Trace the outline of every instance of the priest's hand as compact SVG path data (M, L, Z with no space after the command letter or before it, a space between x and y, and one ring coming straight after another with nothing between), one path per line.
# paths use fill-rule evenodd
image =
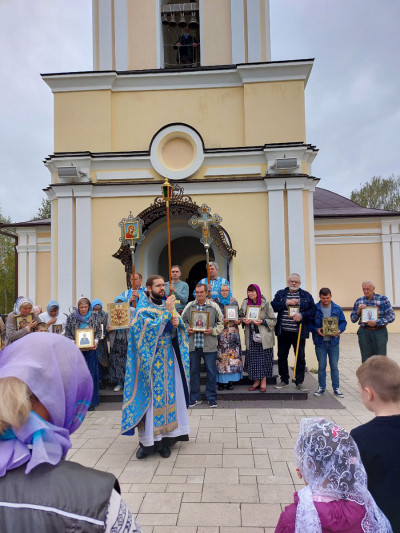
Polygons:
M173 315L171 319L171 323L173 327L177 327L179 324L179 316L177 315Z
M172 314L173 310L174 312L175 304L175 300L176 300L175 296L171 295L166 300L166 309Z

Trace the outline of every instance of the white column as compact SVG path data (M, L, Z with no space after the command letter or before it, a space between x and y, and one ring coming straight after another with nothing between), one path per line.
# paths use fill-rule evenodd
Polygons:
M37 249L37 239L36 230L28 232L28 261L29 266L28 283L28 296L36 305L36 283Z
M65 186L59 191L57 191L58 203L58 221L57 225L58 237L58 297L61 312L68 312L70 305L75 305L74 274L75 245L74 240L74 222L73 218L74 208L74 203L72 195L72 187Z
M315 244L314 211L314 205L313 203L315 186L312 191L309 191L308 196L309 223L309 229L310 251L310 260L311 282L311 292L315 299L318 296L316 264L315 248Z
M92 281L92 218L91 201L92 185L83 185L74 187L74 195L76 199L76 300L83 296L91 299Z
M116 0L114 3L114 24L115 46L115 66L116 70L128 70L129 60L128 33L128 0ZM157 41L160 37L160 15L156 19L159 23L157 27ZM157 0L158 8L158 13L160 14L160 8L159 4L160 0ZM160 68L158 61L157 63L157 68Z
M306 278L305 259L304 236L303 201L303 184L300 184L296 178L290 178L286 181L288 208L289 265L290 273L296 272L300 275L303 282L305 283Z
M231 0L231 29L232 51L232 63L234 64L245 63L246 60L245 55L245 43L244 20L244 5L243 0Z
M248 51L248 62L260 62L262 58L261 55L261 38L260 15L260 0L247 0L247 29Z
M285 179L267 179L264 180L266 184L268 193L269 238L270 266L271 277L270 281L271 289L271 300L278 290L286 286L286 258L285 235L284 193L285 185Z
M392 260L393 272L394 292L392 304L398 306L400 305L400 245L399 222L391 223L392 251Z
M98 8L99 12L99 30L98 28L99 36L99 70L113 70L112 35L112 25L111 0L99 0Z
M28 292L27 278L28 256L27 252L28 248L28 235L26 231L17 230L18 240L17 250L18 254L18 295L27 296Z
M266 61L271 61L271 43L270 34L271 36L270 27L270 13L269 0L262 0L264 1L265 9L265 30L266 34L265 53Z
M55 299L56 293L56 288L55 281L56 279L55 264L56 257L55 254L56 237L55 232L55 209L54 200L56 196L52 188L45 191L48 198L51 203L51 299Z
M382 241L383 259L384 281L384 286L385 294L392 303L393 300L393 292L392 269L391 246L390 224L389 221L382 221Z
M204 48L203 44L204 40L204 23L203 14L204 0L199 0L199 28L200 50L200 66L204 65Z

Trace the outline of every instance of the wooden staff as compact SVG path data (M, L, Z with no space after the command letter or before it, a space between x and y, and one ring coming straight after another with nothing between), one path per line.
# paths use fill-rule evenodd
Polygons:
M132 279L131 277L132 285L132 293L135 289L135 266L134 255L134 251L133 240L132 243L130 247L131 251L131 255L132 271ZM133 300L133 307L136 308L137 303L135 297L135 300Z
M206 263L207 275L208 293L208 298L211 299L211 291L209 287L210 287L210 283L209 264L209 249L210 245L207 243L203 246L205 246L206 254Z
M167 228L168 249L168 262L169 282L169 286L170 288L172 284L171 273L172 264L171 257L171 245L170 224L170 213L169 204L169 200L170 199L166 200L166 208Z
M294 368L293 369L292 382L295 382L296 369L297 365L298 354L299 348L300 339L301 333L302 325L300 322L299 329L297 343L296 347L295 358Z

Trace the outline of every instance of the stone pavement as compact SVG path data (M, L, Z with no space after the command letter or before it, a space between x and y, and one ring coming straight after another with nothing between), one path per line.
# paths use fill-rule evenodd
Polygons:
M136 460L137 438L120 436L120 406L109 404L112 410L89 413L82 426L72 437L73 446L67 457L85 465L114 473L118 477L125 501L145 533L273 533L282 508L293 501L293 492L303 487L296 476L293 449L301 417L324 416L349 430L371 419L374 415L365 410L359 398L355 371L361 362L356 335L349 334L342 337L339 366L341 374L341 389L345 396L341 409L318 408L314 400L296 402L296 408L281 407L281 402L277 402L277 407L262 407L262 402L255 402L256 408L221 409L193 408L189 410L191 425L190 442L175 444L170 458L162 459L158 454L141 461ZM388 354L400 363L400 334L390 334Z

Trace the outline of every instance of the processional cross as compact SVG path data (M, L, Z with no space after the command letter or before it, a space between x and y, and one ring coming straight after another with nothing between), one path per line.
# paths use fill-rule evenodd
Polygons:
M202 204L199 210L198 216L193 215L189 221L189 225L196 229L200 227L202 230L202 237L199 241L204 245L206 252L207 280L209 286L210 279L209 278L209 252L210 244L214 241L210 235L210 226L219 226L222 221L222 217L216 213L211 216L211 208L206 205L207 204ZM210 296L210 289L209 291L209 298Z

